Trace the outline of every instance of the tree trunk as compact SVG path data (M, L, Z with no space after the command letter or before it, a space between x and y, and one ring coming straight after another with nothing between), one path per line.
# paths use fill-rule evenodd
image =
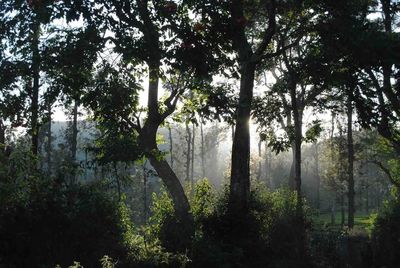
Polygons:
M231 207L235 210L241 211L247 209L250 190L250 140L249 123L251 112L251 106L253 95L253 91L255 71L255 64L249 63L244 63L241 67L241 75L239 101L236 110L236 124L233 141L232 150L231 171L230 194L230 201Z
M350 96L349 95L347 102L347 117L348 121L347 124L347 137L348 145L347 143L348 149L348 227L353 229L354 223L354 214L355 210L354 203L355 194L354 187L354 173L353 169L354 163L354 148L353 144L352 117L353 110L352 103Z
M34 156L38 154L39 147L38 142L39 144L39 125L38 121L39 113L39 104L40 72L40 58L39 45L40 27L40 23L36 22L34 25L33 34L32 49L33 47L32 70L33 84L31 90L31 124L31 150Z
M344 226L345 222L345 214L344 199L344 193L341 193L340 196L341 213L341 225Z
M191 153L191 182L192 190L194 190L194 165L195 147L195 126L196 125L192 124L192 130Z
M73 113L72 127L71 140L71 162L72 166L71 183L72 184L76 183L76 177L77 165L76 161L77 147L78 127L78 107L79 105L77 100L74 100Z
M292 142L291 146L292 156L292 160L289 177L288 184L290 190L295 191L296 189L295 169L296 161L296 146L295 142Z
M271 190L274 189L274 185L272 175L271 177L272 161L272 151L268 148L268 144L269 143L265 142L265 174L266 182L269 187Z
M204 141L204 135L203 128L203 124L201 121L200 125L201 137L201 158L202 174L202 178L205 178L205 158Z
M0 146L4 146L5 144L5 124L4 126L3 121L4 120L0 119ZM0 148L2 150L5 148L1 147Z
M143 170L143 217L144 217L143 221L144 225L146 223L148 218L147 211L147 179L146 162L142 164L144 165L142 166Z
M121 199L121 191L120 180L118 172L117 162L113 162L113 164L115 176L117 187L118 201L122 200Z
M71 158L74 165L75 165L77 149L77 144L78 128L77 123L78 125L78 101L76 100L74 101L73 114L72 130L71 145Z
M166 187L173 201L175 213L179 227L180 233L173 235L178 235L181 243L175 247L177 251L185 252L190 247L194 232L194 220L190 210L190 206L181 184L178 178L165 159L159 156L161 153L157 146L156 141L157 129L163 122L158 110L158 94L159 72L159 64L149 64L149 82L148 105L148 117L140 131L138 139L140 147L147 157Z
M366 191L366 204L365 211L366 209L366 214L369 214L369 187L367 184Z
M336 209L335 204L336 206L336 202L335 197L332 201L331 208L331 223L332 225L335 224L336 214Z
M186 163L185 167L186 171L186 181L188 184L191 180L190 179L190 172L191 154L191 144L192 140L191 135L191 131L189 127L189 123L186 123L186 140L187 144L186 157Z
M317 192L316 193L316 207L319 211L320 207L320 191L321 179L319 173L319 156L318 143L316 140L315 145L315 171Z
M172 134L172 130L170 125L168 125L169 140L170 146L170 158L171 168L173 169L174 164L173 159L173 143Z
M292 74L290 78L288 87L290 92L291 106L293 116L294 130L294 140L292 141L292 145L293 161L291 170L291 174L289 183L289 187L296 190L297 196L297 203L299 211L302 206L301 180L301 155L302 133L302 120L303 106L300 101L296 91L297 85L297 79L295 74Z
M262 160L261 158L262 154L261 150L262 142L261 137L258 143L258 158L259 156L258 163L257 180L258 181L260 181L262 173L262 166L261 162Z
M50 177L51 175L51 166L52 148L52 107L50 103L48 105L48 117L47 122L48 120L47 131L47 172Z
M302 134L302 128L301 117L299 117L296 121L296 118L294 119L295 123L295 170L295 175L296 189L298 201L298 206L302 208L302 201L301 182L302 184L301 177L301 154Z

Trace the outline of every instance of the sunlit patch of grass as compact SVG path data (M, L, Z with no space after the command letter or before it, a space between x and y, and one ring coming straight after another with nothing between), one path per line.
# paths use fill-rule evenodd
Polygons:
M312 219L315 226L325 225L329 225L339 227L341 226L341 212L336 212L335 215L335 220L334 224L330 223L332 222L332 214L330 213L325 213L317 214L313 215ZM371 214L361 213L356 213L354 219L354 227L359 230L368 233L369 228L371 224ZM345 218L345 225L347 225L347 213L346 211Z

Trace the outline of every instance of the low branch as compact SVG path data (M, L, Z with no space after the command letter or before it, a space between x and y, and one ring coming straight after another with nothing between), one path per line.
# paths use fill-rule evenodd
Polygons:
M395 179L392 175L389 169L386 167L380 162L376 160L369 160L366 162L371 163L372 163L378 166L386 175L392 184L398 188L400 188L400 182Z

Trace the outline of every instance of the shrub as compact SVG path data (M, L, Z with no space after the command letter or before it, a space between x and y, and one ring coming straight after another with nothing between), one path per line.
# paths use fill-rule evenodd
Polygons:
M385 203L383 210L374 216L371 235L372 241L372 245L374 253L375 265L378 267L398 267L400 260L400 254L399 256L400 248L400 198L398 197L386 202Z
M196 238L194 248L193 259L191 263L191 267L301 267L302 264L307 265L308 260L304 251L306 240L305 231L306 223L303 216L297 217L296 202L297 197L292 191L282 189L272 192L257 184L251 195L250 208L248 213L244 215L230 214L228 208L228 191L223 192L216 201L209 202L208 207L214 207L213 211L206 209L206 215L194 217L198 219L197 230L203 230Z

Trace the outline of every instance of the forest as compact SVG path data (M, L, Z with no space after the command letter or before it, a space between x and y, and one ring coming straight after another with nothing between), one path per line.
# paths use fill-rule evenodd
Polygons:
M123 268L127 267L216 268L400 267L400 1L395 0L0 0L0 268Z

